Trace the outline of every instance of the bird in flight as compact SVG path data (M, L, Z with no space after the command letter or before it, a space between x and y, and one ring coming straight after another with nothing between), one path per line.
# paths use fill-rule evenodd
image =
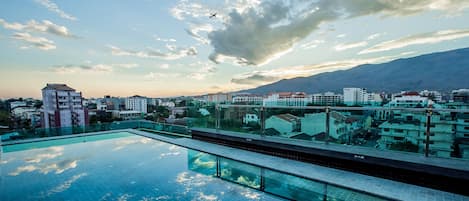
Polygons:
M213 18L216 17L217 13L215 12L216 13L211 13L209 17L209 18Z

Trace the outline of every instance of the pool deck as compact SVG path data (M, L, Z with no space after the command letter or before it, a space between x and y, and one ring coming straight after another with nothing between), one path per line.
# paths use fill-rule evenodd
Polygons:
M289 159L258 153L239 149L196 140L187 138L183 138L173 139L142 131L134 130L130 129L129 132L139 135L162 141L188 148L240 161L259 166L264 167L302 177L320 181L355 190L366 192L388 198L400 200L416 201L425 200L449 200L464 201L469 200L469 197L414 185L394 181L336 169L321 166Z

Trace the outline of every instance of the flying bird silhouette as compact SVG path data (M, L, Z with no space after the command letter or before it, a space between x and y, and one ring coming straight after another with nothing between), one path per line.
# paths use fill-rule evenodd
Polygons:
M211 13L209 17L209 18L213 18L216 17L217 13L215 12L216 13Z

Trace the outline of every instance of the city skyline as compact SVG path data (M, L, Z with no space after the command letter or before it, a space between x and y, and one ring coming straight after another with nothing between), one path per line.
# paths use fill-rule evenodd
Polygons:
M90 3L85 1L79 3L45 0L5 2L0 9L0 69L3 78L0 84L0 98L23 97L40 98L40 88L48 83L64 83L83 93L83 97L100 97L104 95L129 96L137 94L152 97L161 97L185 95L195 95L222 91L227 92L250 88L288 78L313 75L318 73L346 69L363 63L381 63L386 61L440 51L466 47L469 41L469 29L467 25L469 2L446 0L422 1L330 1L320 0L313 2L294 1L262 2L251 0L225 1L152 1L128 2L102 1Z

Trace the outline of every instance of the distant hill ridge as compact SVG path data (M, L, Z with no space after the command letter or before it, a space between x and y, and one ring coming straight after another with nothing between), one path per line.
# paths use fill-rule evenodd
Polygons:
M314 93L330 91L337 92L341 92L344 87L354 87L367 88L368 91L379 92L396 92L412 90L417 91L426 89L430 90L447 91L454 89L465 88L469 88L469 48L464 48L448 51L428 54L410 58L399 59L380 64L364 64L350 69L324 73L319 74L308 77L302 77L278 81L270 84L247 90L240 91L251 93L260 94L264 94L272 92L293 91L300 91L308 93Z

